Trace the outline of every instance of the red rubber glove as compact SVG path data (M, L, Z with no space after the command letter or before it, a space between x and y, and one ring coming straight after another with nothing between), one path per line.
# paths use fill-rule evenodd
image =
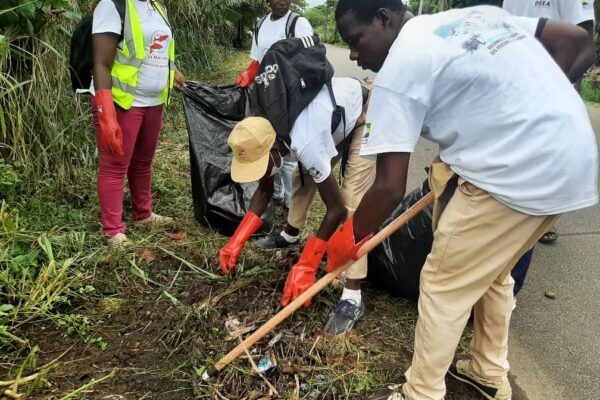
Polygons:
M113 155L124 156L123 145L123 137L122 130L118 122L112 95L112 92L109 88L95 91L95 96L97 111L97 115L100 131L100 141L102 145L107 151Z
M327 246L328 260L326 268L326 272L330 272L349 261L358 259L358 250L373 236L371 234L362 239L359 243L355 243L355 239L353 229L353 217L351 216L342 226L340 229L335 232L329 240Z
M259 70L260 65L257 60L253 60L248 67L246 71L242 72L234 82L239 85L243 88L249 87L253 83L256 76Z
M219 252L220 256L219 260L221 269L224 275L228 275L231 270L235 269L238 258L244 246L251 236L262 226L263 222L256 214L251 211L249 211L244 217L230 240Z
M300 258L288 275L284 289L281 303L284 307L288 305L290 301L294 300L314 284L316 275L321 261L326 251L327 242L314 236L310 236L307 241ZM304 303L305 308L311 304L311 298Z

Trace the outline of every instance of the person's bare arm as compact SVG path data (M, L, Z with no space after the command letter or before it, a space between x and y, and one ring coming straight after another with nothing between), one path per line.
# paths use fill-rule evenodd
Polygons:
M94 85L95 90L112 89L112 83L111 72L119 40L119 35L112 33L101 33L93 35L93 49L94 65L93 69Z
M328 240L338 227L345 220L347 213L337 182L333 173L331 173L323 182L316 184L317 188L322 199L325 204L327 210L316 235L319 239Z
M595 47L592 38L586 29L575 25L554 21L548 20L545 25L540 35L539 39L557 63L565 73L571 82L577 82L587 70L595 62Z
M260 216L265 212L273 195L274 191L274 177L270 176L265 176L259 180L259 185L257 189L253 195L251 200L249 210Z
M354 215L353 224L355 240L357 242L373 232L390 216L393 211L403 199L405 194L410 153L383 153L378 155L376 167L376 178L374 184L366 193L363 197L361 202Z

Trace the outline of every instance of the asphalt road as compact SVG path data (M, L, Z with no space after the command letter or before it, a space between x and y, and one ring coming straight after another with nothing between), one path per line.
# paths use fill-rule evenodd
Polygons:
M600 238L600 205L562 216L557 225L560 236L557 242L551 245L537 244L528 278L518 300L518 305L512 317L509 346L509 357L514 394L513 400L583 400L600 399ZM415 188L426 176L423 170L438 153L437 145L422 139L411 159L408 190ZM336 76L375 77L372 72L362 70L348 59L349 50L328 46L328 56L336 71ZM588 109L598 141L600 141L600 106L589 104ZM558 293L554 301L543 296L546 290Z

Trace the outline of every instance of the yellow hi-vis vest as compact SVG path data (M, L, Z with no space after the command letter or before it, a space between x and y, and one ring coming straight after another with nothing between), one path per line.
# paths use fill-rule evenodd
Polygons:
M118 104L123 109L127 110L131 108L134 101L138 75L140 67L146 56L144 45L142 27L133 0L126 0L125 16L123 26L123 33L122 48L117 48L117 51L111 72L112 80L112 93L114 102ZM175 65L174 61L175 57L175 49L173 37L168 48L169 66L169 77L168 84L163 91L162 96L163 104L168 104L170 89L174 86ZM168 25L169 23L165 11L157 1L153 0L148 0L151 1Z

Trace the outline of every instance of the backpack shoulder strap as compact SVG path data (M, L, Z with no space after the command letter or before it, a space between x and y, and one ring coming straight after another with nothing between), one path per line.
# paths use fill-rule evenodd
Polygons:
M255 27L254 34L254 39L257 46L258 44L258 35L261 27L268 16L269 15L262 17L257 23Z
M344 136L345 134L346 124L345 111L344 107L340 106L337 104L335 96L332 85L332 81L330 79L326 84L332 104L334 109L332 115L331 129L331 133L333 134L341 122L344 124Z
M288 17L286 24L286 36L287 38L291 38L296 37L295 32L296 25L299 18L301 17L300 14L293 12L292 11Z
M113 0L113 2L121 18L121 20L124 20L125 16L125 4L126 0Z

